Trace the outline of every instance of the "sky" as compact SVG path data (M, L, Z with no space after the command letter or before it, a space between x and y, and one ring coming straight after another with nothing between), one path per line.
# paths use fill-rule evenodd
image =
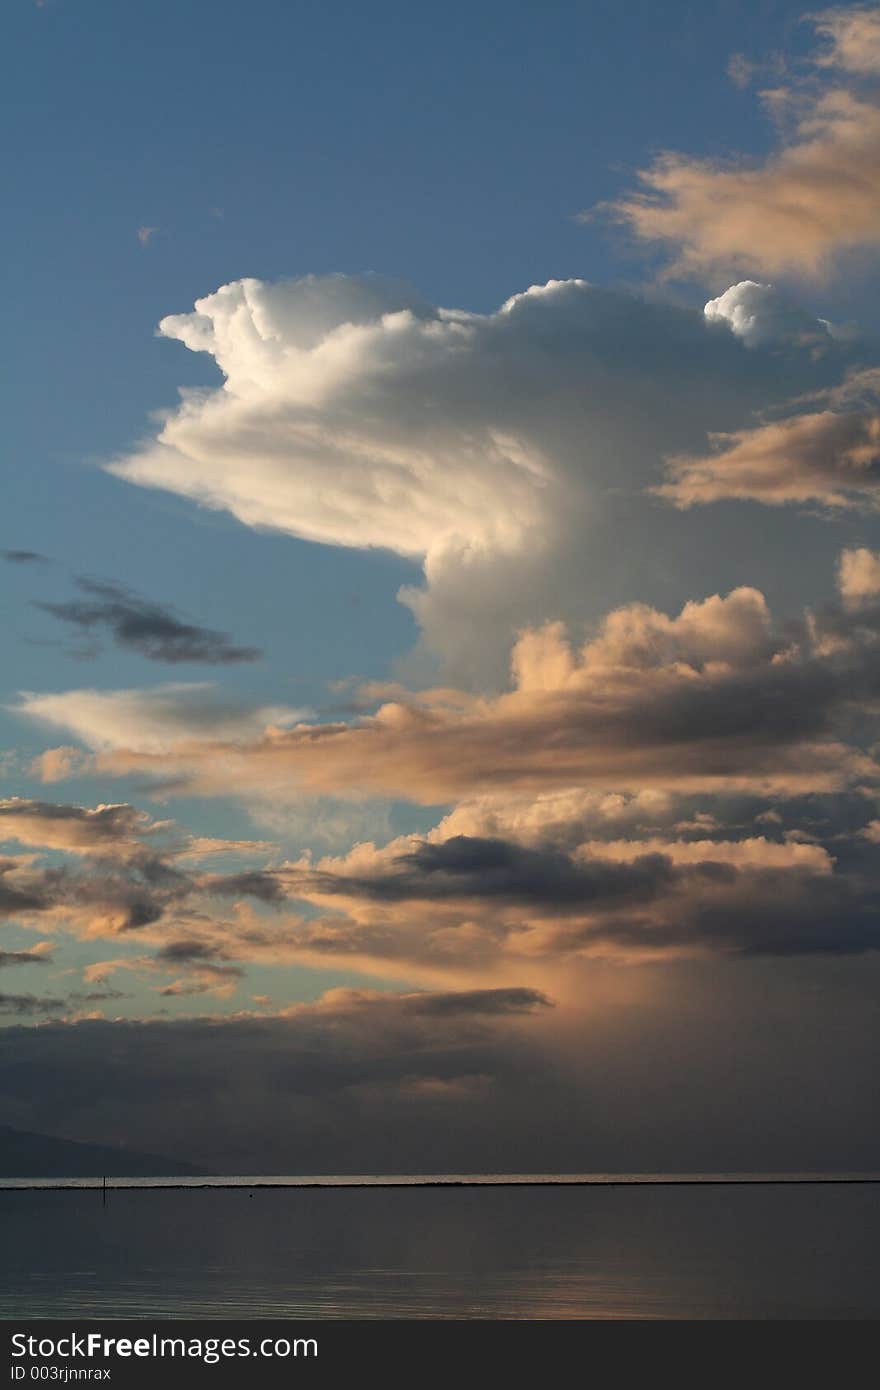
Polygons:
M103 0L14 0L2 18L8 212L0 229L11 332L4 383L0 734L0 1120L25 1129L158 1151L227 1171L867 1170L880 1167L875 1074L880 822L876 720L880 687L880 9L775 3L354 5L186 0L120 7Z

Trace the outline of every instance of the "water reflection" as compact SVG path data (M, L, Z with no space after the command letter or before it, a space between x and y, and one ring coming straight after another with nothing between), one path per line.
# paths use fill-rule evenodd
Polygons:
M0 1279L0 1316L208 1317L744 1318L869 1318L880 1311L880 1188L862 1185L843 1187L602 1188L112 1191L104 1208L96 1191L0 1192L5 1251Z

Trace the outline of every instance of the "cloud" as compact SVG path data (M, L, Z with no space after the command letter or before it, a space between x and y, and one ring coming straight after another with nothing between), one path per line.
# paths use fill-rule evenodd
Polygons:
M190 863L218 849L125 807L88 808L7 802L9 838L73 856L77 864L42 863L35 854L4 860L0 874L0 911L30 929L57 930L92 939L137 938L143 953L94 962L84 970L88 982L103 982L116 970L132 971L161 996L234 995L250 963L321 966L432 984L497 984L539 964L552 982L557 965L578 957L616 961L673 959L690 954L845 954L877 948L873 890L855 862L838 870L826 844L773 818L776 840L763 833L725 837L723 822L704 814L673 830L674 802L642 793L627 808L569 795L545 800L546 815L522 820L514 807L504 836L460 832L468 807L453 812L426 836L402 836L380 848L366 842L343 856L213 872ZM870 839L870 801L849 833ZM608 829L630 828L627 838L595 838L596 819ZM262 848L242 841L227 847L240 855ZM648 834L635 817L641 812L654 818ZM658 814L670 824L666 834L655 833ZM503 824L503 807L495 806L491 823ZM470 811L472 822L488 813L478 805Z
M458 834L507 838L529 845L554 845L569 850L601 834L614 837L623 833L642 833L647 829L653 832L677 819L681 813L681 799L659 789L646 789L630 795L570 787L524 795L496 793L465 798L442 820L433 833L445 838Z
M706 302L703 312L707 324L723 324L750 348L783 346L821 349L828 346L831 335L828 325L808 313L775 286L746 280L730 287L722 294Z
M744 88L750 84L754 71L754 64L743 54L738 52L731 55L726 68L727 74L730 79L737 87Z
M813 17L818 30L831 44L814 57L813 77L762 93L772 113L787 125L777 150L763 161L719 160L666 152L638 174L638 189L614 201L608 209L642 241L657 243L672 252L671 274L700 276L747 273L822 275L842 252L877 247L880 237L880 110L875 89L861 80L878 76L877 35L880 25L877 9L844 8Z
M208 876L202 882L203 888L209 892L213 891L224 897L235 897L248 896L269 904L281 902L285 896L283 888L273 873L266 870L246 870L238 873Z
M165 828L169 823L152 823L149 816L127 804L100 805L94 809L15 797L0 800L0 842L11 840L27 845L86 853L120 852L142 846L145 837Z
M140 951L90 964L85 979L100 984L116 971L133 972L151 997L232 999L251 964L340 969L443 988L573 988L572 962L673 962L687 957L834 956L870 952L880 945L874 876L867 861L874 801L863 794L848 810L838 794L823 807L798 793L821 782L814 764L784 793L793 800L785 816L754 794L744 795L741 752L736 772L704 787L702 805L680 790L678 768L654 791L643 787L632 793L573 787L526 792L501 782L455 807L429 834L401 836L383 846L365 843L342 856L254 865L254 854L272 849L258 843L205 841L123 805L91 809L14 798L0 804L0 833L25 845L32 853L4 860L0 874L0 910L28 929L139 943ZM688 681L785 666L761 595L746 590L728 599L690 605L674 620L647 608L613 614L578 654L554 631L526 634L514 660L520 692L558 714L561 693L585 680L600 707L633 683L647 687L660 667ZM880 613L851 623L846 610L830 607L804 626L801 640L819 639L836 663L880 626ZM493 718L516 692L492 702L445 691L446 708L466 714L476 705ZM546 749L560 744L549 732L544 751L522 735L515 742L536 752L546 781ZM847 751L833 746L824 763L839 778ZM235 854L230 872L204 868L206 857ZM740 694L732 706L754 711L755 697ZM40 849L68 858L42 860Z
M128 956L94 962L83 969L83 980L103 987L108 978L120 971L130 972L142 982L146 982L160 999L211 995L216 1000L225 1000L234 995L246 972L242 965L229 961L227 953L222 946L205 941L171 937L154 955ZM156 976L172 977L168 983L156 983ZM203 927L208 921L205 914L201 914Z
M654 491L681 508L727 500L755 500L774 506L815 501L829 508L855 508L875 511L880 505L880 410L867 413L840 413L825 411L800 415L729 434L716 433L710 436L715 452L701 457L679 456L668 460L666 467L668 481Z
M39 876L19 872L19 864L14 860L6 858L0 860L0 918L23 916L42 911L50 905L50 896Z
M36 943L27 950L17 951L0 951L0 969L20 965L39 964L46 965L52 962L53 943L46 941Z
M14 919L26 925L40 925L44 930L54 922L66 929L78 928L83 935L101 936L134 931L158 922L166 909L191 891L186 879L157 859L106 861L98 868L47 867L35 865L31 857L7 858L0 862L0 916Z
M849 608L860 607L866 600L877 599L880 594L880 554L865 547L843 550L841 555L838 579L838 586L845 605Z
M209 683L170 683L148 690L135 689L107 691L85 689L53 694L23 693L15 711L51 727L71 730L91 748L98 750L128 745L133 738L142 750L156 752L208 736L237 743L252 739L271 727L283 728L299 721L306 712L286 706L247 707L233 702L218 693ZM53 776L58 776L64 766L63 750L54 750L56 757L48 769Z
M169 663L235 664L257 660L261 654L257 648L235 646L225 633L181 621L171 608L144 599L119 584L80 576L76 586L90 598L62 603L41 602L35 606L84 631L105 630L118 645L136 651L152 660Z
M455 902L463 906L491 902L563 914L597 909L627 910L659 900L684 884L708 878L732 878L717 872L719 866L744 869L787 868L814 873L830 873L831 865L827 852L818 845L772 843L762 838L729 842L623 841L581 845L574 854L551 848L537 849L511 841L458 835L447 839L406 837L376 852L371 845L361 845L341 860L324 859L314 868L305 866L283 873L289 893L323 903L337 896L373 903Z
M31 761L29 771L42 783L49 784L65 780L88 766L89 760L82 750L69 746L61 746L45 750Z
M572 851L462 836L442 840L440 827L430 838L403 837L383 848L360 844L346 856L286 867L281 873L288 892L326 911L341 907L345 917L324 916L291 926L289 938L317 963L348 960L375 971L406 965L413 971L491 976L501 970L554 966L577 957L627 961L709 954L773 955L862 953L880 948L876 888L854 870L836 874L834 862L823 845L755 836L738 840L696 841L644 839L580 844Z
M211 963L224 958L220 948L198 940L177 939L168 943L157 952L156 960L176 964L197 962L198 964Z
M709 431L741 429L760 411L834 384L872 348L837 340L823 324L765 285L742 286L710 304L705 314L571 280L532 287L486 315L427 305L410 289L378 279L332 276L271 284L251 279L234 282L198 301L193 312L162 319L160 333L214 359L225 379L217 390L186 391L151 443L109 465L111 472L137 485L163 488L231 513L245 524L336 546L389 549L423 566L424 586L407 585L399 595L419 620L425 644L462 680L494 679L515 627L548 617L583 618L586 595L602 584L612 561L608 539L622 496L633 513L633 548L656 527L656 511L644 495L666 457L701 452Z
M479 316L428 309L403 286L338 276L271 286L251 279L234 283L197 302L195 313L163 318L159 331L196 351L211 352L227 379L222 392L187 398L178 414L168 418L156 446L113 466L113 471L143 485L169 487L212 506L225 507L246 522L333 544L386 547L416 557L459 537L475 545L515 543L540 502L542 461L479 417L456 424L434 404L425 404L437 422L414 457L412 445L425 411L401 399L411 382L439 377L432 394L462 393L462 376L486 321ZM362 408L373 398L372 419Z
M726 67L726 75L739 89L744 89L759 77L772 76L778 78L786 72L788 66L784 55L778 52L772 53L761 61L753 61L741 52L736 52L731 55Z
M227 1173L712 1170L720 1153L741 1170L828 1168L831 1154L841 1168L872 1169L878 1153L877 1107L866 1106L876 1060L876 975L869 960L824 963L824 986L809 963L795 962L783 973L753 959L721 972L711 963L690 963L665 973L649 993L638 989L636 972L614 972L618 992L603 1002L607 981L599 965L577 980L581 1009L549 1008L538 997L443 991L441 997L340 992L284 1015L18 1026L4 1030L0 1101L9 1123L28 1129L173 1153ZM835 974L836 990L827 989L828 970Z
M30 852L0 859L0 915L32 930L51 931L93 940L134 937L149 954L129 955L88 965L85 977L99 982L119 968L136 972L152 987L155 972L177 977L158 989L161 994L232 993L245 973L242 963L260 960L291 964L290 932L299 918L279 911L288 896L280 871L269 871L255 860L273 852L273 846L257 841L226 841L187 834L171 821L156 821L128 804L90 808L13 798L0 802L0 841L22 843ZM3 953L0 964L40 963L50 947L44 942L26 952ZM231 855L236 866L221 874L211 865ZM244 910L247 900L259 906L261 913Z
M693 955L842 954L874 950L877 943L874 877L861 859L878 779L873 747L880 646L880 607L867 596L853 607L850 578L843 578L841 598L777 628L762 593L746 587L686 604L673 617L641 603L612 610L577 647L559 623L522 632L511 655L512 689L494 697L447 688L364 692L382 701L376 712L345 722L267 727L254 715L236 717L230 737L216 737L212 723L165 718L162 740L139 731L132 749L130 708L149 710L149 700L104 692L95 770L115 775L145 770L174 792L295 803L317 795L382 795L435 805L458 802L430 834L359 846L345 856L207 872L186 862L198 850L190 839L123 806L86 810L12 801L0 808L0 819L21 842L96 854L97 868L78 873L10 859L4 879L8 913L33 926L52 921L91 937L136 932L161 953L125 967L175 974L162 988L172 995L230 992L250 960L349 969L431 983L484 981L538 962L552 973L566 959L657 960ZM95 713L80 691L53 698L53 722L90 739ZM802 812L784 820L768 796L802 803ZM819 792L837 801L829 816L808 804Z
M655 856L665 858L674 866L709 864L728 865L738 869L792 869L815 873L830 873L834 862L822 845L795 841L772 841L763 836L730 840L716 839L673 840L657 838L644 838L629 840L603 840L582 845L581 852L602 857L613 862L630 862L637 856ZM694 829L693 824L684 828Z
M437 1105L447 1112L453 1102L464 1125L497 1084L509 1088L523 1050L520 1039L550 1011L550 1001L536 990L503 989L429 994L390 994L366 990L333 990L311 1005L299 1005L280 1015L159 1021L146 1024L87 1022L5 1030L4 1045L11 1044L10 1067L33 1067L29 1101L17 1079L4 1074L0 1089L6 1114L39 1116L55 1091L55 1131L91 1127L92 1134L125 1133L130 1143L141 1124L168 1134L168 1105L177 1113L171 1149L180 1152L203 1143L213 1159L222 1148L218 1126L251 1139L238 1147L240 1158L279 1163L278 1147L287 1149L281 1169L309 1168L315 1146L333 1135L334 1171L358 1170L388 1122L397 1130L398 1160L382 1166L400 1172L418 1160L404 1138L406 1117L416 1123ZM340 1163L342 1131L348 1131L349 1156ZM275 1156L270 1156L272 1128L276 1136ZM97 1073L104 1073L100 1088L93 1084ZM53 1084L48 1071L57 1063Z
M250 921L236 923L236 913L246 898L273 907L284 897L277 880L253 863L255 855L265 856L273 847L257 841L225 841L189 835L170 821L156 821L127 804L89 808L14 798L0 802L0 842L16 841L32 852L0 860L0 916L12 918L27 928L66 932L85 938L114 938L135 932L145 947L159 946L156 956L132 956L86 968L86 979L102 980L116 968L182 973L172 993L212 991L228 995L244 974L241 966L229 960L228 944L246 960L271 952L276 934ZM3 954L0 964L39 962L51 948L45 941L25 952ZM205 868L220 856L249 859L252 867L223 874ZM234 899L230 923L218 910L219 901Z
M23 565L32 564L44 564L49 563L48 558L38 552L29 550L11 549L0 552L5 560L11 563Z
M835 67L862 75L880 75L880 10L867 6L842 6L818 13L811 17L819 34L829 41L828 47L815 58L821 67Z
M383 901L497 900L502 902L539 903L546 909L619 901L630 905L653 898L668 884L670 865L662 856L644 856L626 867L599 859L577 862L560 851L525 848L502 840L455 836L445 841L417 843L398 855L385 873L335 876L321 870L304 876L307 891L319 898L336 892Z
M68 1000L60 997L38 996L31 994L12 994L0 993L0 1014L19 1016L58 1014L66 1008Z
M603 905L560 913L551 905L509 908L505 913L477 908L465 897L458 901L458 921L431 908L411 906L409 922L387 910L384 919L366 909L371 899L347 899L345 916L303 920L291 931L291 946L310 964L340 968L343 964L372 973L428 980L489 978L528 972L558 989L567 975L569 988L589 984L589 974L570 976L577 962L625 965L680 961L685 958L783 957L863 955L880 949L877 921L878 896L842 876L812 876L808 871L735 869L707 858L694 873L671 876L668 892L650 903L615 911Z
M724 856L761 858L766 851L789 854L790 843L770 845L764 838L768 833L788 836L807 825L821 828L822 843L827 845L830 826L852 835L862 826L874 803L866 789L823 796L808 792L775 797L728 791L685 793L672 789L648 788L632 794L571 787L532 794L495 792L463 799L429 832L428 839L445 839L457 835L508 839L534 847L553 847L569 852L588 845L608 854L627 844L682 858L698 847Z
M542 793L575 787L621 793L657 790L830 790L875 780L877 770L867 748L849 742L851 713L872 710L877 688L875 629L880 613L862 614L854 625L833 605L799 623L775 629L763 594L746 587L689 603L673 618L641 603L610 612L583 647L574 647L558 622L523 632L512 650L512 689L494 698L444 688L412 693L397 687L375 713L350 722L298 723L291 728L267 727L247 741L257 716L236 725L236 743L205 726L206 738L167 723L163 741L146 735L126 713L132 707L150 710L150 700L124 691L117 709L111 692L103 694L97 767L113 776L145 770L186 794L258 796L281 801L321 794L401 797L430 806L490 793ZM47 715L66 731L94 740L95 715L81 691L64 696L28 696L20 708L28 714Z

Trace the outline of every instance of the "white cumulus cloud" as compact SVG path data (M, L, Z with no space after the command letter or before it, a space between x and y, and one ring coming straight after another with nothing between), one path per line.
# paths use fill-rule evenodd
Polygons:
M151 443L109 465L115 474L142 486L164 488L232 514L245 524L331 545L386 548L422 564L425 584L401 592L422 626L426 646L449 662L458 680L501 668L515 630L525 622L584 617L583 597L615 567L607 536L621 504L632 510L633 555L655 543L657 505L643 496L668 456L700 454L711 431L739 429L763 408L836 384L850 363L851 347L835 343L822 323L766 285L738 284L700 312L592 286L582 280L552 281L512 297L495 313L479 314L425 305L411 289L377 278L335 276L274 284L242 279L197 301L194 312L163 318L159 332L215 359L224 379L216 390L186 391Z

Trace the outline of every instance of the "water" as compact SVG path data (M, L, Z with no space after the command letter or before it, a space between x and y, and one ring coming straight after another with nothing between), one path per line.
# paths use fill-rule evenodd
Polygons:
M0 1190L4 1252L0 1262L0 1317L533 1318L876 1318L880 1313L880 1186L868 1182L768 1184L758 1176L749 1182L674 1185L599 1175L588 1185L507 1185L509 1178L483 1180L479 1186L388 1186L388 1180L370 1180L369 1186L303 1186L318 1179L236 1179L233 1187L193 1187L192 1182L156 1189L137 1179L115 1181L106 1198L77 1179L68 1190Z
M360 1174L186 1176L156 1177L117 1176L111 1178L87 1177L0 1178L0 1190L118 1189L233 1188L466 1186L562 1186L784 1184L796 1183L825 1184L880 1183L880 1174L859 1172L814 1173L779 1172L775 1173L663 1173L513 1174L472 1174L386 1175Z

